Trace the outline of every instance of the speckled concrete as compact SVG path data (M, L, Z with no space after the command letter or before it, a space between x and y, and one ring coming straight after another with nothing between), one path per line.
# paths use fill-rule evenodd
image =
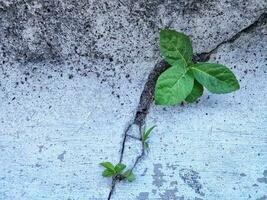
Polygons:
M267 85L266 50L266 25L250 33L245 34L233 43L225 45L210 59L214 62L219 62L230 66L240 80L241 89L235 93L224 95L216 95L206 92L197 104L171 107L160 107L152 106L147 122L148 127L155 124L158 126L150 140L150 151L147 157L138 167L137 172L138 176L137 185L130 193L132 199L148 194L148 199L257 199L263 199L267 192L266 178L267 168L267 139L267 116L266 111ZM122 196L127 189L128 185L121 185L116 191L115 196Z
M133 116L148 74L160 58L158 47L158 30L167 26L186 33L192 37L195 53L207 52L255 21L267 8L265 0L241 1L200 1L196 0L182 1L112 1L28 0L0 0L0 64L1 68L0 81L0 200L15 200L64 199L68 200L107 199L110 188L110 181L101 177L102 168L97 163L108 160L114 162L119 160L123 131ZM169 107L157 107L152 105L146 124L157 126L150 140L150 151L134 171L137 177L135 183L118 183L112 199L183 199L187 200L214 199L267 199L267 105L265 100L267 96L266 62L267 30L266 24L262 24L258 27L243 34L232 43L223 44L211 57L211 61L223 63L230 66L240 80L241 89L237 92L221 96L206 92L197 104ZM126 143L127 147L124 162L131 164L132 158L140 149L140 144L133 140Z

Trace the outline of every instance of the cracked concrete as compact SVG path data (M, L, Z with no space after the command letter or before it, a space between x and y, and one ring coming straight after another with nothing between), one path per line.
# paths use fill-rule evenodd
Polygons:
M129 123L134 122L138 125L158 125L150 140L150 152L141 159L134 169L137 179L133 184L118 183L111 199L264 199L266 195L266 129L266 70L266 20L248 29L266 10L266 1L193 1L97 1L91 0L75 2L58 0L46 1L33 0L17 1L0 0L0 56L1 60L0 89L1 107L0 116L1 124L0 137L1 161L0 170L0 199L107 199L111 182L101 177L101 168L97 163L108 160L115 163L119 161L124 133ZM155 107L152 102L149 114L150 103L138 108L139 99L146 83L149 89L153 83L146 80L148 75L160 60L158 48L158 30L166 26L185 32L192 37L195 54L211 51L210 61L223 63L230 66L240 80L241 89L234 93L222 96L205 93L197 104L169 107ZM136 156L140 155L140 140L126 138L123 161L133 166ZM138 127L135 127L131 134L138 137ZM181 173L184 168L189 173ZM236 40L230 40L237 34ZM202 56L196 58L209 59ZM155 184L154 180L162 180Z

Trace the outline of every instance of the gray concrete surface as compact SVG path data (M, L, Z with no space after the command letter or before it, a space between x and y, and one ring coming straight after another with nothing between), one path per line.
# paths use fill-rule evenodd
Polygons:
M110 181L101 177L102 168L97 163L107 160L118 163L124 129L132 118L148 75L160 58L158 46L158 30L167 26L186 33L192 37L195 53L207 52L254 22L267 9L266 0L239 1L130 1L118 1L22 0L0 0L0 64L1 68L0 81L0 153L0 199L6 200L51 199L81 200L86 199L107 199L110 188ZM207 199L267 199L267 111L266 65L267 55L266 22L258 26L242 34L232 43L223 44L211 57L211 61L223 63L230 66L240 80L241 89L237 92L225 95L216 95L206 92L197 104L169 107L160 107L152 106L146 122L147 126L158 124L151 138L149 154L139 163L135 171L137 178L133 183L118 183L112 199L188 199L192 200ZM136 141L126 141L127 151L123 162L131 164L133 155L141 149Z

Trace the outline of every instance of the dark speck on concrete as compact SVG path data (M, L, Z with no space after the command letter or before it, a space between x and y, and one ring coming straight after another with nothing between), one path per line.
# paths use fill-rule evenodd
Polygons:
M241 177L245 177L247 175L245 173L241 173L240 175Z
M263 177L259 178L257 178L257 180L258 182L267 184L267 170L264 170L263 175Z
M41 145L37 146L39 147L39 153L41 153L44 147L43 145Z
M72 79L74 76L71 74L69 74L68 77L70 79Z
M64 151L64 152L59 155L58 155L57 159L58 159L63 162L64 161L64 157L66 153L66 151Z

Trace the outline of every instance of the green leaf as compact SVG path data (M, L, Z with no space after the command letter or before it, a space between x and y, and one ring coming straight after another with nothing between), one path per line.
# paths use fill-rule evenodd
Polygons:
M146 142L144 142L144 147L145 149L149 149L149 144Z
M115 168L114 168L113 164L112 164L109 162L103 162L99 164L106 168L110 170L111 171L115 172Z
M128 175L126 179L130 182L134 181L135 179L135 177L133 173L132 172L129 176Z
M127 166L121 163L118 163L115 167L115 171L118 173L122 172L126 167Z
M146 131L145 132L143 136L143 140L146 141L149 137L149 136L152 131L156 126L155 124L154 126L153 126Z
M115 173L115 172L108 169L106 169L102 172L102 176L105 177L111 177L116 174Z
M190 103L191 103L195 102L198 98L202 96L204 88L203 87L197 80L194 80L194 84L193 88L191 92L186 98L185 100Z
M228 68L223 65L219 64L205 63L198 63L191 66L190 66L193 72L194 76L197 80L199 82L210 91L210 92L219 94L228 93L239 89L240 87L238 82L235 76Z
M158 105L173 105L177 104L181 102L189 95L193 88L193 85L194 79L191 71L186 69L186 64L182 61L171 67L161 74L157 81L155 91L155 103Z
M135 177L133 173L132 174L132 170L127 170L123 175L129 182L133 182L131 181L135 180Z
M182 33L177 32L173 30L166 29L160 31L160 51L162 55L169 64L173 65L177 63L177 61L182 61L188 64L191 63L193 52L192 45L191 41L189 37Z

